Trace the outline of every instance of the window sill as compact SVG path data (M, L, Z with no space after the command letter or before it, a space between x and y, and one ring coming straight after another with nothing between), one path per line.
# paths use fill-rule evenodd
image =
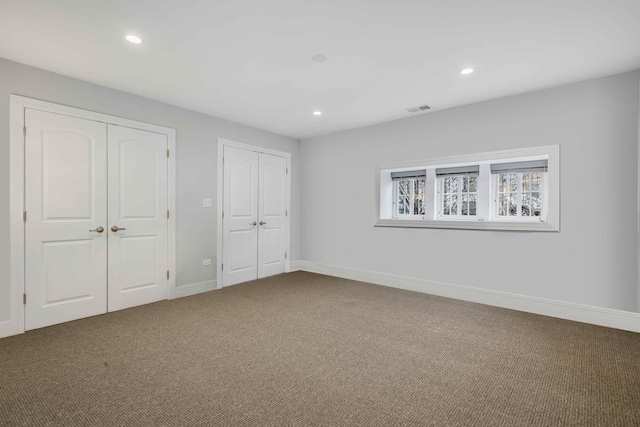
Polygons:
M457 229L483 230L504 231L550 232L559 232L559 227L547 222L498 221L479 221L457 220L421 220L399 219L378 219L374 225L376 227L422 228Z

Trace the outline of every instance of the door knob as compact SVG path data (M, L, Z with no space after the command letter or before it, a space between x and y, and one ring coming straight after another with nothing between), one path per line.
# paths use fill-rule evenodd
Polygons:
M249 224L252 226L256 226L257 224L256 220L255 222L254 220L253 222Z
M97 227L97 228L93 230L89 230L89 232L93 232L102 233L104 230L105 229L101 226Z
M112 232L117 232L121 230L126 230L126 228L120 228L117 226L112 226L111 229Z
M262 221L261 220L259 224L262 225L266 225L267 223Z

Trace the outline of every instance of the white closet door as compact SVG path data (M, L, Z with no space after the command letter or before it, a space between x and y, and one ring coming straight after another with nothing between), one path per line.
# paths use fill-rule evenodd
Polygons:
M25 208L27 212L25 227L25 284L27 299L25 310L25 329L29 330L103 313L107 311L107 242L106 193L107 189L106 168L106 125L102 123L34 110L25 109L25 121L27 132L25 147Z
M112 125L108 125L108 174L109 178L108 219L109 248L108 267L109 280L108 293L108 311L113 311L166 299L168 295L167 259L168 253L167 246L168 224L167 216L168 196L168 186L167 135Z
M224 150L223 171L223 255L222 264L223 286L227 286L256 279L257 275L258 221L258 152L225 146Z
M259 154L259 200L258 204L259 214L258 255L258 278L285 273L285 255L287 234L286 225L287 187L286 174L287 163L284 157L262 153Z

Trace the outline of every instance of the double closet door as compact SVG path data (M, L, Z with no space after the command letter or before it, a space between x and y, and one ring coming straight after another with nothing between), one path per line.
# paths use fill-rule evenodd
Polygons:
M287 224L287 161L285 157L233 147L225 146L223 158L223 238L222 269L223 287L285 272L286 252L288 235Z
M167 273L167 201L167 135L25 108L25 291L26 295L25 330L32 329L166 299L168 294Z

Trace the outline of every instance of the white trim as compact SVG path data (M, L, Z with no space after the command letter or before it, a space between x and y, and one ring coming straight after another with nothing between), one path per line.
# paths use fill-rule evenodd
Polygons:
M291 261L290 266L290 271L288 272L302 271L305 264L305 262L303 261L297 260L295 261Z
M261 153L269 154L282 157L286 157L289 161L291 154L287 152L269 149L244 143L242 143L227 139L223 138L218 138L218 143L220 147L220 145L233 147ZM289 163L286 167L290 167Z
M168 299L175 299L176 287L176 274L177 270L176 263L176 214L177 210L176 205L176 133L174 129L167 128L168 147L169 151L168 166L168 190L167 208L169 211L167 240L168 244L167 252L168 260L167 267L170 273L168 284Z
M5 336L23 333L25 329L24 322L24 306L22 302L22 295L24 291L24 224L23 220L24 200L24 137L23 130L25 121L24 106L14 95L10 95L10 144L9 148L10 154L10 291L9 296L10 328L0 329L0 336Z
M559 154L559 145L551 145L549 146L544 146L496 151L452 156L428 159L391 162L382 163L375 166L380 170L390 169L397 170L408 170L425 167L431 167L444 166L448 167L457 166L474 165L487 162L498 163L508 161L530 160L534 158L544 159L550 154ZM547 167L551 168L552 164Z
M216 279L207 281L180 286L175 288L174 297L179 298L193 295L214 290L217 288Z
M222 289L222 259L222 251L223 243L222 228L223 196L223 183L224 169L223 165L224 147L220 137L218 138L217 161L216 165L217 169L217 181L216 185L217 189L216 200L216 255L216 289Z
M223 288L222 262L223 244L222 245L223 225L223 220L222 216L223 208L223 177L224 167L223 163L224 147L228 146L287 158L286 159L287 177L287 182L286 231L285 250L287 254L285 261L285 274L291 271L290 265L291 249L290 239L291 229L291 176L292 172L291 165L291 154L287 152L278 151L242 143L218 137L217 164L217 261L216 265L217 289Z
M168 284L168 299L174 298L176 281L175 242L176 231L175 173L176 167L175 158L176 134L174 129L90 111L11 94L10 99L10 257L10 327L5 329L4 322L0 324L0 337L22 333L25 331L24 320L24 308L22 297L24 290L24 224L23 220L24 200L24 142L25 108L59 114L158 133L166 135L170 154L168 161L168 208L170 212L168 223L168 266L170 273ZM10 330L7 334L4 329Z
M96 121L143 130L164 134L168 134L173 133L175 136L175 130L162 126L133 120L77 108L35 99L13 94L10 94L10 104L15 103L23 108L30 108L42 111L64 115Z
M430 159L384 163L376 165L375 172L374 227L433 228L489 230L542 231L560 231L560 145L537 147L489 152ZM486 218L454 219L438 219L438 209L434 210L435 217L431 218L430 211L426 213L424 220L382 218L381 213L385 208L381 203L381 176L387 174L391 170L410 170L418 168L427 168L427 176L431 169L440 166L460 166L472 164L479 164L496 163L507 161L530 160L548 158L547 186L548 204L547 217L544 222L503 220L498 220L491 218L488 209Z
M0 322L0 338L1 338L9 336L16 334L14 332L13 322L11 320L8 320Z
M550 223L542 222L508 221L458 220L416 220L394 219L379 219L374 224L375 227L423 228L458 229L487 230L506 231L504 230L523 231L558 232Z
M548 316L586 323L624 330L635 332L640 332L640 313L636 313L613 309L596 307L580 304L547 299L446 283L374 272L307 261L297 261L296 266L300 270L396 288L478 303Z

